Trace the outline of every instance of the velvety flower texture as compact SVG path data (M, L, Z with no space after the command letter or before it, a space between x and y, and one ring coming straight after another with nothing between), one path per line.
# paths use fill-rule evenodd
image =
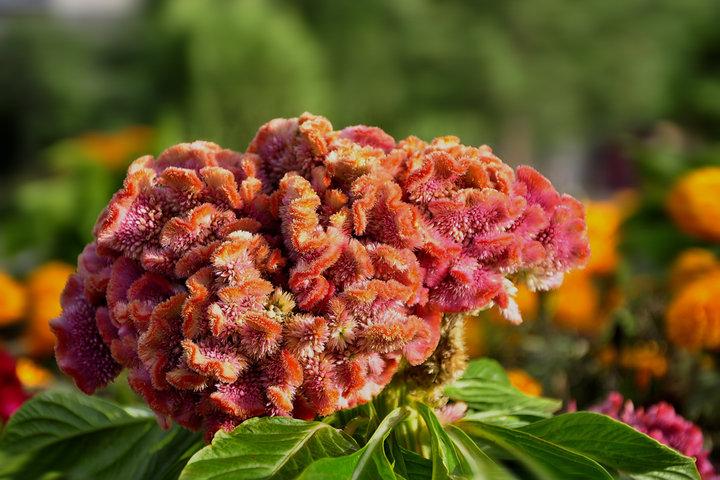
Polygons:
M643 433L687 456L695 458L698 470L703 480L719 480L720 476L708 459L709 451L703 448L703 434L699 427L676 413L673 406L665 402L661 402L646 409L641 407L636 409L630 400L625 401L619 392L611 392L603 404L589 410L607 415L623 422Z
M368 401L388 383L403 357L413 366L426 360L438 344L442 314L473 311L494 304L512 321L519 322L512 281L526 280L534 289L556 286L564 272L587 263L589 251L582 206L573 198L559 195L545 178L529 167L520 167L516 173L485 148L463 147L455 137L442 137L428 144L414 137L398 142L377 127L355 126L336 132L325 118L306 114L294 119L275 119L261 128L243 155L204 141L173 146L157 158L141 157L130 166L124 185L99 218L93 233L96 239L79 257L78 273L70 279L62 297L63 314L51 324L58 337L56 351L59 364L85 393L93 393L127 367L129 382L166 424L172 419L190 428L206 428L209 438L218 428L229 429L250 416L281 415L309 418Z

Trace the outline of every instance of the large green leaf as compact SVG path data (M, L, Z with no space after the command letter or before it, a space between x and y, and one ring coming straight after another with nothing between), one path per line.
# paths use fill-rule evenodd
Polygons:
M693 460L622 423L604 415L590 412L577 412L565 414L549 419L539 421L521 428L522 431L586 456L622 472L629 478L638 479L694 480L700 478Z
M414 402L413 406L423 419L428 429L431 443L431 459L433 464L432 477L433 480L438 480L446 478L452 474L462 474L467 475L471 473L469 466L458 455L451 439L443 429L432 409L426 405L418 402Z
M533 478L544 480L569 480L573 479L594 480L608 480L612 478L609 473L594 460L565 448L525 432L496 425L469 420L462 420L454 423L472 438L483 440L500 448L526 468Z
M177 427L165 432L158 426L153 413L145 409L121 407L101 399L72 392L43 392L25 403L10 420L0 438L0 459L4 460L0 466L0 478L30 479L57 476L73 479L88 478L118 479L137 478L169 478L182 467L184 454L190 450L200 448L198 435Z
M432 480L432 461L414 452L399 446L399 451L402 456L402 460L405 466L406 478L414 480Z
M475 378L490 382L498 383L506 385L510 385L509 378L504 368L495 360L488 358L481 358L470 361L462 377L464 379L468 379Z
M445 429L448 435L452 440L459 454L464 458L470 472L470 478L478 480L488 479L489 480L513 480L517 478L512 474L496 463L484 452L478 447L476 443L461 430L453 425L447 425Z
M410 410L406 407L400 407L387 414L365 446L351 455L333 458L324 458L314 462L302 473L298 480L365 480L394 479L395 475L386 455L383 447L385 440L392 430L410 414Z
M470 409L466 418L513 427L520 426L541 419L549 417L562 406L559 400L540 397L535 397L526 395L511 385L502 367L495 360L485 359L480 359L471 362L462 378L445 388L445 392L451 399L467 403Z
M347 455L357 450L357 445L348 435L324 423L280 417L250 418L237 427L230 434L220 431L216 434L211 444L198 452L192 457L180 476L182 480L227 479L279 479L294 478L306 467L316 460L326 457L335 457Z

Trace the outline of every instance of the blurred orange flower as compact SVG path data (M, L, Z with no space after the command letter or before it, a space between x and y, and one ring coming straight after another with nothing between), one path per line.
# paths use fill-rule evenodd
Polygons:
M679 179L673 187L667 199L666 205L670 215L676 224L687 233L710 241L720 241L720 211L717 207L720 203L720 167L709 166L697 169L692 171Z
M591 277L584 271L575 271L565 276L562 286L552 293L551 300L553 313L553 321L560 327L575 329L584 333L597 333L604 325L604 316L600 312L600 294Z
M131 126L112 133L91 131L77 137L78 144L85 155L89 158L111 169L119 169L124 168L139 154L149 150L154 139L154 130L147 126Z
M596 273L611 273L617 266L619 259L616 248L618 243L619 229L621 221L621 213L617 204L611 201L597 202L588 201L584 202L586 209L586 219L591 250L591 257L585 271Z
M670 287L673 291L677 291L697 279L715 269L720 269L720 265L714 253L708 250L700 248L691 248L682 252L675 261L671 268L669 281Z
M532 396L540 396L542 393L542 387L539 382L522 369L509 369L507 372L511 385L527 395Z
M673 343L691 350L699 350L703 348L711 350L720 349L720 271L715 270L697 279L683 288L671 301L667 310L665 320L667 338Z
M463 332L466 352L469 358L476 358L486 354L486 343L485 324L484 319L472 316L468 316L465 321Z
M619 360L619 365L624 368L630 369L636 371L636 384L641 388L646 388L653 377L662 377L666 374L668 363L664 351L661 350L657 343L651 341L622 349Z
M586 220L591 250L591 257L585 271L589 273L600 274L610 274L617 268L619 261L617 247L620 240L620 231L622 222L634 210L637 203L637 193L631 190L624 190L614 195L610 200L598 201L587 200L583 202L586 213Z
M55 335L51 332L48 321L61 315L60 296L68 278L76 269L72 266L61 262L53 261L45 264L32 271L29 275L27 281L27 286L29 301L28 317L29 323L24 335L26 347L29 354L35 356L48 355L52 353L55 342Z
M23 385L28 390L34 390L48 387L53 382L54 378L51 372L45 368L39 365L29 358L22 357L17 359L16 368L17 376Z
M22 285L5 273L0 270L0 326L8 325L18 320L24 315L27 301L26 292Z

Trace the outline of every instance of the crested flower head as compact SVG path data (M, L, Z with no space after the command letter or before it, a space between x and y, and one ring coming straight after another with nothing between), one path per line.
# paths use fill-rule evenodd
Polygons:
M165 426L172 419L190 428L206 428L209 437L252 416L277 415L311 418L368 401L387 384L403 359L412 365L420 365L434 352L440 338L441 314L473 311L495 304L509 319L520 322L512 280L525 279L538 289L555 285L565 272L587 262L589 251L582 207L571 197L559 195L545 178L527 166L516 173L485 148L466 147L450 136L428 144L413 137L399 143L378 128L357 126L335 131L325 118L306 114L294 119L276 119L261 128L245 154L234 152L206 142L176 145L156 158L145 156L133 162L123 186L97 220L93 241L79 257L78 273L69 279L62 298L63 314L51 324L58 338L56 349L59 364L87 394L105 385L126 367L131 388L143 396Z
M694 457L701 478L709 480L718 478L718 473L708 459L709 451L704 448L704 441L702 432L699 427L676 413L673 406L663 401L646 408L635 408L631 400L624 400L621 394L617 392L611 392L604 403L589 410L607 415L625 423L643 433L689 457Z

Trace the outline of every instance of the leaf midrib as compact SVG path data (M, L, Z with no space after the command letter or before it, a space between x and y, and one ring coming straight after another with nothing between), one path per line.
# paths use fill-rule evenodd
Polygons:
M311 429L306 431L308 435L303 435L302 439L286 454L282 454L283 460L274 466L267 478L273 478L282 469L303 446L313 438L317 431L323 428L333 428L324 424L319 424L317 425L313 425ZM206 477L209 480L223 477L229 473L247 469L247 467L238 468L228 471L224 471L217 475ZM228 457L223 457L224 460L243 458L252 455L246 454L244 455L236 455ZM214 461L218 459L202 459L201 461L193 462L197 464L208 461ZM264 434L288 435L287 433L269 432Z
M128 421L107 424L102 426L97 426L89 430L78 430L74 433L62 436L48 434L48 432L40 432L28 434L17 438L22 441L9 444L5 445L0 440L0 446L7 452L12 453L16 453L14 449L29 452L34 451L81 436L112 429L121 428L143 423L152 422L152 417L126 417ZM48 437L49 441L43 444L35 445L28 450L24 450L28 448L25 444L27 440L39 436ZM59 419L48 417L41 417L45 421L59 423L66 425L73 426L73 424ZM35 423L38 419L27 418L19 421L15 423L16 428L28 423Z

